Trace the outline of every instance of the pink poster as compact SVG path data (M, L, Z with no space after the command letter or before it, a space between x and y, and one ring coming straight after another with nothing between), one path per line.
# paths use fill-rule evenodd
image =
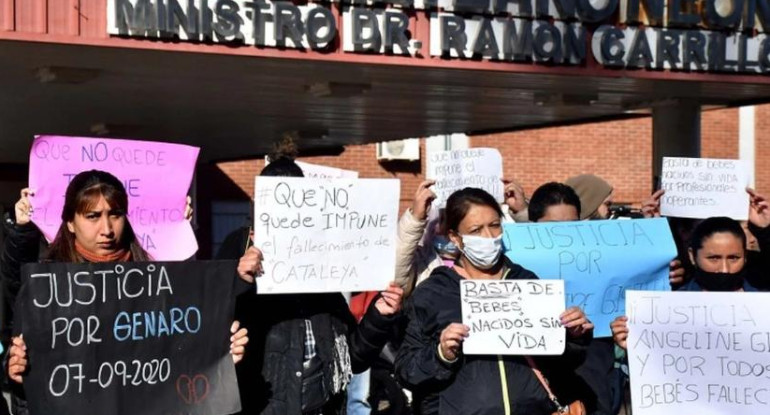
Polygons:
M141 244L154 259L160 261L188 259L197 251L197 242L190 223L184 217L186 199L200 148L177 144L115 139L54 136L37 136L32 144L30 160L29 186L34 192L31 201L33 209L32 220L41 230L50 243L60 227L65 190L73 176L80 172L93 169L110 172L122 181L129 196L129 207L128 218Z

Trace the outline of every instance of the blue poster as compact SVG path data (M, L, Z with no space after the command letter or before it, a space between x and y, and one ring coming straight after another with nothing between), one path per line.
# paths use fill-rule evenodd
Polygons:
M647 219L505 224L503 240L506 256L516 263L534 272L541 279L565 279L566 300L567 306L580 306L595 325L594 337L606 337L611 335L609 324L616 317L625 314L625 290L670 291L669 278L669 264L676 256L677 250L666 218Z

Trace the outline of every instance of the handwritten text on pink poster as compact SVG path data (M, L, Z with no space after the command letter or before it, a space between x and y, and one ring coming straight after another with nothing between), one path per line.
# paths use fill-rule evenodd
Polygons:
M32 220L41 230L50 243L60 227L65 191L72 177L83 171L95 169L110 172L122 181L129 196L129 207L128 218L141 244L155 260L182 260L191 257L197 250L197 243L190 224L184 217L187 196L199 151L197 147L166 143L114 139L54 136L37 136L33 143L30 156L30 187L34 192L31 201L33 208Z

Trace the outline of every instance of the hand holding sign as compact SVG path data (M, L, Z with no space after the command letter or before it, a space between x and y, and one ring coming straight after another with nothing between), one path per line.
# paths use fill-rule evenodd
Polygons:
M420 183L416 192L412 206L412 214L415 219L420 220L425 220L431 205L431 202L436 198L436 194L429 188L435 184L435 180L427 180Z
M583 310L578 307L573 306L560 315L561 325L567 329L567 332L570 336L575 338L583 336L593 330L594 326L586 316Z
M230 331L233 334L230 338L230 354L232 355L234 364L239 363L243 358L245 351L245 346L249 341L247 328L240 328L240 324L238 321L234 321L231 326Z
M20 199L16 202L15 206L15 210L16 224L21 226L25 225L30 222L33 213L33 209L32 205L30 201L30 196L34 196L34 192L29 188L25 188L21 190L21 195Z
M644 217L647 218L651 218L660 217L660 199L664 194L666 190L660 189L653 193L648 199L643 202L641 210Z
M669 263L669 282L672 287L679 285L684 283L684 279L686 272L684 267L679 259L675 259Z
M23 335L12 338L12 345L9 351L8 374L10 379L18 383L23 383L23 379L22 374L27 370L27 363L26 344L23 339Z
M460 323L451 323L441 332L439 342L441 350L441 356L448 361L453 361L458 358L462 348L462 344L469 335L470 329L468 326Z
M527 209L527 201L523 187L518 183L516 181L503 179L503 183L505 184L504 191L505 202L506 204L514 214Z
M263 256L261 251L252 245L240 259L237 270L240 278L246 282L250 283L254 283L255 279L254 278L262 275L263 273L262 262Z
M626 316L620 316L614 319L610 326L613 339L616 344L623 349L627 349L628 327L627 322L628 320Z
M750 200L749 221L756 226L763 228L770 226L770 204L764 196L749 188L747 191L750 196Z
M401 303L404 290L394 282L391 282L388 288L380 293L380 298L375 302L375 306L382 316L395 315L401 308Z

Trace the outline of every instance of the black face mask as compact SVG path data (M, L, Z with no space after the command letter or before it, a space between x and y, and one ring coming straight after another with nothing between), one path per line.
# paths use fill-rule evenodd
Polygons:
M746 266L743 267L741 271L734 273L708 272L701 269L696 266L694 273L694 279L698 285L707 291L717 291L728 292L735 291L743 287L744 280L746 272Z

